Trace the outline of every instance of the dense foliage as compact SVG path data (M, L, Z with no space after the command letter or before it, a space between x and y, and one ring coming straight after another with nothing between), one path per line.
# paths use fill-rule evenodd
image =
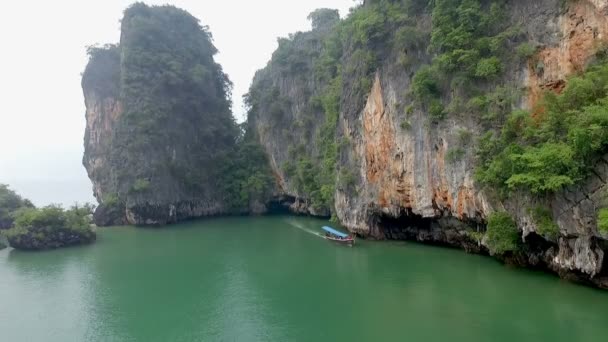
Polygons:
M8 185L0 184L0 229L7 229L13 226L14 215L19 209L24 208L34 208L33 204L27 199L22 198L22 197L8 187Z
M80 229L89 229L91 224L90 220L90 216L93 212L94 208L91 204L86 204L82 206L78 205L73 205L70 209L66 210L60 206L52 205L41 208L22 208L15 213L14 227L18 229L40 228L57 229L61 228Z
M418 104L427 110L430 120L436 122L442 120L449 114L456 114L464 112L475 112L475 104L485 104L487 98L496 87L495 80L504 73L505 65L512 56L507 49L521 37L518 27L510 27L505 17L505 4L501 1L459 0L435 0L432 6L432 27L429 50L435 54L430 64L419 68L412 80L412 93ZM522 48L522 53L529 53L529 50Z
M316 10L309 14L308 18L311 22L313 30L326 29L331 29L333 25L338 22L340 18L339 15L339 11L335 9L321 8Z
M498 135L490 133L480 141L479 153L481 164L477 177L482 183L493 186L505 192L519 189L541 195L557 191L584 179L594 165L597 158L608 151L608 63L604 62L591 67L585 72L570 78L562 94L547 93L539 107L532 112L516 111L512 113Z
M83 243L88 243L94 241L95 237L95 233L91 226L91 219L94 207L88 203L83 206L75 205L66 211L61 206L52 205L42 208L22 208L15 213L14 227L5 232L11 246L15 248L24 249L43 249L54 248Z
M242 211L253 207L254 201L260 203L269 198L272 194L274 182L267 157L265 153L256 139L251 129L247 129L247 123L243 123L242 137L241 137L235 149L226 155L223 162L220 163L221 177L221 184L226 203L232 212L237 212Z
M488 217L488 222L486 236L486 243L492 253L498 255L517 250L519 246L519 240L520 242L519 234L516 223L508 213L504 212L495 212Z

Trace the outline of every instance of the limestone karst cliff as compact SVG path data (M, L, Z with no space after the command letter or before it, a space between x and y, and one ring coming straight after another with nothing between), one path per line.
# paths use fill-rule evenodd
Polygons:
M313 31L297 33L281 41L269 64L256 74L248 98L251 105L249 119L267 153L281 191L295 199L292 211L325 216L331 214L353 233L379 239L407 239L459 247L478 253L491 253L508 262L550 270L564 276L608 288L608 266L604 255L608 248L607 233L598 229L597 213L608 190L608 160L605 147L598 147L577 177L551 178L566 181L550 190L537 191L531 186L514 186L504 190L480 180L479 169L499 164L483 161L480 143L489 132L500 137L518 110L527 110L538 125L544 114L544 93L562 94L570 79L600 59L608 42L607 0L476 1L368 0L340 21L335 11L324 9L312 13ZM515 221L518 231L517 252L494 253L486 230L489 216L505 210ZM531 181L529 175L522 171L508 183Z
M87 122L83 163L93 183L94 194L100 204L95 215L97 225L125 224L165 224L189 218L245 211L265 211L264 205L250 196L264 197L271 176L258 176L258 166L250 166L257 157L260 167L265 167L265 155L249 142L254 140L236 124L232 116L229 99L231 83L213 57L217 51L212 43L210 32L195 18L186 12L171 6L150 7L142 3L136 3L125 11L122 23L120 44L89 48L90 60L83 75L82 84L85 100ZM239 174L238 170L246 170L246 174Z

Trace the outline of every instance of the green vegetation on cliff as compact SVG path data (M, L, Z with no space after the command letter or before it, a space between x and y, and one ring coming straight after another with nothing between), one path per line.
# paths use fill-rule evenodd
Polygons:
M519 247L519 240L520 242L519 232L516 224L512 217L507 212L495 212L488 217L488 222L486 236L486 243L493 254L497 254L499 255L508 252L516 251Z
M242 125L243 129L236 148L226 155L220 165L221 175L219 181L222 187L226 204L232 212L240 212L245 211L249 208L255 211L255 204L262 205L264 201L271 197L274 186L274 181L267 157L250 129L246 127L247 123Z
M608 63L603 62L588 68L585 72L570 78L562 94L546 93L542 102L532 113L524 111L515 111L510 116L499 134L488 133L480 142L479 155L481 163L478 173L478 179L483 183L500 189L505 193L516 190L522 190L541 195L557 191L583 180L590 172L598 158L608 151Z
M585 71L574 75L568 79L562 92L558 94L547 90L542 99L532 111L517 110L508 115L504 124L495 131L489 131L479 140L477 178L483 184L496 191L505 199L518 192L532 195L541 199L547 199L552 194L583 181L590 175L597 162L608 152L608 62L600 57L596 63L588 67ZM556 239L559 235L559 228L547 208L537 207L530 210L538 233L548 239ZM608 215L600 209L598 213L597 223L600 233L608 230ZM522 54L529 55L532 49L525 46L521 48Z
M598 215L598 227L599 231L603 234L608 234L608 209L603 208L605 209L600 209Z
M545 237L550 239L554 239L558 237L559 233L559 226L555 223L550 210L541 206L537 206L530 211L537 227L537 232Z
M600 207L597 211L597 223L598 231L602 234L608 235L608 190L605 190L602 194L600 201Z
M429 51L435 54L430 64L420 67L412 79L412 92L418 105L427 110L430 120L436 122L442 120L449 114L458 114L474 111L475 104L485 106L493 88L497 86L496 80L502 75L511 58L508 48L513 46L521 36L518 27L510 27L505 14L505 4L501 1L453 0L437 0L432 3L432 27L429 47Z

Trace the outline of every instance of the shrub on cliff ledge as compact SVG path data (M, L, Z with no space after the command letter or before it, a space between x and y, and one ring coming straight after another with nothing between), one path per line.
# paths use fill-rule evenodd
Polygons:
M137 192L142 192L148 190L150 187L150 181L146 179L141 179L141 178L136 180L132 187L132 191Z
M488 219L488 223L486 236L487 238L486 243L488 247L493 254L504 254L504 253L517 250L519 245L519 232L516 223L508 213L504 212L497 212L490 215Z
M598 230L603 234L608 234L608 209L601 209L598 214L598 221L597 219Z
M541 206L536 206L531 212L533 218L537 226L537 233L544 236L554 239L559 236L559 227L554 221L550 210Z
M51 249L75 245L90 243L96 240L96 235L94 231L91 227L90 219L93 209L93 205L78 206L77 204L68 210L65 210L59 206L51 205L40 209L34 208L23 208L16 212L15 217L14 227L6 232L7 239L11 247L18 249L29 250L38 250Z

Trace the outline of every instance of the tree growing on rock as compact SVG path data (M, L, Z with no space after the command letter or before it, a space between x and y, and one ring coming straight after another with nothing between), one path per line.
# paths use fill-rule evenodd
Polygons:
M324 8L320 8L312 12L308 15L307 19L311 21L313 30L323 29L327 29L332 27L340 21L339 11L335 9Z
M34 206L31 201L23 198L14 191L10 189L8 185L4 184L0 184L0 229L8 229L12 227L13 223L13 214L21 208L33 208Z

